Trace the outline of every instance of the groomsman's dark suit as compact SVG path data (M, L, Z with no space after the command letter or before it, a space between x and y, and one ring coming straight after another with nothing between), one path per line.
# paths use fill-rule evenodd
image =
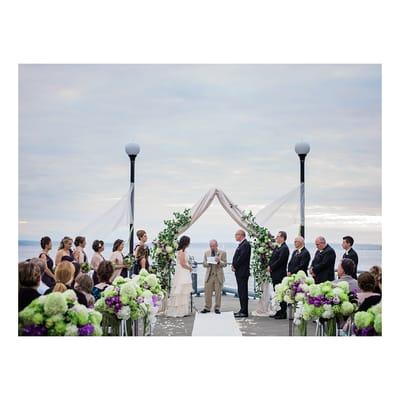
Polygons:
M311 264L311 266L315 275L314 279L316 284L326 281L334 281L334 272L336 256L334 249L327 244L323 250L317 250L315 254L314 258Z
M250 274L250 268L251 246L249 242L245 238L239 245L236 250L234 254L232 262L232 266L235 270L235 275L237 283L238 289L238 295L240 300L240 304L241 308L239 312L243 314L248 315L248 281Z
M270 270L273 286L274 286L282 282L283 278L287 276L287 265L290 253L287 244L284 242L278 247L274 249L269 262ZM276 315L278 316L282 315L282 316L286 317L286 302L280 303L281 308Z
M344 253L343 258L347 258L351 259L354 262L355 266L355 270L354 270L352 275L351 276L355 279L357 279L357 273L358 259L358 255L354 249L352 248L349 249L349 250Z
M309 251L304 247L300 250L294 250L291 256L288 266L288 272L289 272L293 274L299 272L297 271L303 270L307 275L308 268L310 261L311 257Z

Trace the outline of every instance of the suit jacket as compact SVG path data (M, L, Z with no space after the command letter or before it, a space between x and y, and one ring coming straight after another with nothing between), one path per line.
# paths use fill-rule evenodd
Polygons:
M272 281L274 285L280 283L283 278L287 276L287 265L289 257L290 252L288 247L286 243L283 243L281 246L274 249L270 259L269 264L271 271L271 275Z
M232 261L232 266L235 270L235 274L237 278L248 278L250 275L250 267L251 249L251 245L245 238L239 245L234 254Z
M336 256L334 249L327 244L324 250L321 251L317 250L311 265L315 274L315 281L317 284L326 281L334 281L334 272Z
M355 264L355 269L352 275L351 276L355 279L357 279L357 273L358 259L358 255L354 249L352 248L349 249L348 254L344 253L343 258L348 258L352 260Z
M224 273L223 268L226 267L227 263L227 255L225 251L219 250L216 252L216 256L218 256L220 260L220 263L216 265L214 264L208 264L207 261L207 257L211 257L211 250L208 250L204 253L204 257L203 266L207 268L205 278L205 282L209 282L208 281L210 277L212 268L216 268L217 278L221 286L224 282Z
M311 257L309 252L304 246L299 253L297 249L292 253L288 266L288 272L292 273L292 274L296 273L301 270L303 270L307 275L308 268L310 261Z

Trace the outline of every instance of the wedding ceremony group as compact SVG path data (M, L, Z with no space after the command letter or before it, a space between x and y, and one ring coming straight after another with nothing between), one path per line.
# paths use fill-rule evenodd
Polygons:
M124 256L124 240L115 240L109 260L104 258L105 242L95 239L92 244L93 255L90 260L85 252L86 238L81 236L73 238L66 236L61 240L54 259L50 255L53 240L46 235L40 239L41 252L35 257L19 263L19 335L70 335L77 336L110 335L120 336L139 335L139 330L144 335L152 335L158 315L164 318L184 318L193 314L193 261L189 255L191 239L183 234L168 244L153 243L150 249L146 230L137 230L137 241L133 254ZM317 334L332 336L374 336L382 334L381 308L382 274L380 266L371 266L369 271L358 272L358 255L353 247L354 239L350 236L344 236L342 242L344 253L338 256L322 235L315 239L315 252L312 258L302 235L294 238L295 249L290 255L286 231L279 231L274 238L271 234L256 236L253 230L249 238L244 229L238 229L234 235L237 245L230 267L235 276L237 287L237 311L233 315L235 319L249 319L249 279L251 272L263 277L257 283L259 290L258 309L253 312L254 319L292 320L291 334L307 335L308 321L315 321ZM204 285L204 305L199 314L221 315L224 271L228 264L226 251L219 248L217 240L212 239L204 253L203 266L206 270ZM166 281L160 257L168 259L168 278ZM213 334L214 316L209 335Z

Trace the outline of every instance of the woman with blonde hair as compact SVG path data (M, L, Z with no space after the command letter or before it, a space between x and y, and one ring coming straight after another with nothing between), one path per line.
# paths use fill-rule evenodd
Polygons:
M58 250L56 254L55 261L56 266L62 262L63 261L67 261L71 262L75 261L75 258L73 257L73 253L72 249L73 241L71 237L65 236L60 242L60 244Z
M75 290L72 285L75 277L75 267L71 262L67 261L62 261L56 266L55 275L55 279L56 283L55 283L54 287L46 291L45 294L48 294L52 292L60 292L62 293L69 289L75 291L79 303L87 306L87 302L86 298L84 294Z

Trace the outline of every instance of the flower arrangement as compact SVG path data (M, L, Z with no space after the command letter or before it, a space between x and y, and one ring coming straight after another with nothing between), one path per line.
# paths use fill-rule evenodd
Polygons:
M78 303L76 295L73 290L68 290L63 293L56 292L37 298L23 310L19 314L19 329L20 335L27 336L102 336L102 331L101 325L102 316L99 312L88 308Z
M95 304L95 309L104 315L106 323L111 326L114 333L117 331L117 326L121 320L136 320L143 318L147 321L154 323L155 319L155 315L158 310L159 305L164 295L164 293L156 276L147 272L144 268L139 275L129 278L117 277L110 286L103 291L101 297Z
M267 228L263 227L256 223L255 218L251 212L243 214L242 220L248 225L248 230L250 238L250 242L253 249L251 263L251 269L254 277L256 294L257 296L261 296L262 292L262 287L265 282L271 282L270 274L267 271L267 267L275 245L274 239Z
M81 270L84 273L88 273L91 269L91 267L89 263L85 262L84 262L80 264Z
M153 245L151 249L151 255L153 262L153 267L160 282L162 289L168 291L170 284L170 278L174 271L173 264L175 260L175 255L178 245L177 238L179 233L185 226L189 225L191 220L190 209L185 209L182 213L174 212L172 219L163 221L166 227L158 234L157 239L153 240Z
M354 319L353 332L358 336L382 336L382 310L381 303L377 304L377 305L370 308L366 311L360 311L355 314Z
M356 294L350 291L348 283L344 281L334 285L330 280L322 283L309 285L304 297L299 303L295 316L295 320L302 319L306 321L322 318L326 324L327 335L332 336L336 335L336 320L339 318L346 318L354 313L357 309L357 303Z

